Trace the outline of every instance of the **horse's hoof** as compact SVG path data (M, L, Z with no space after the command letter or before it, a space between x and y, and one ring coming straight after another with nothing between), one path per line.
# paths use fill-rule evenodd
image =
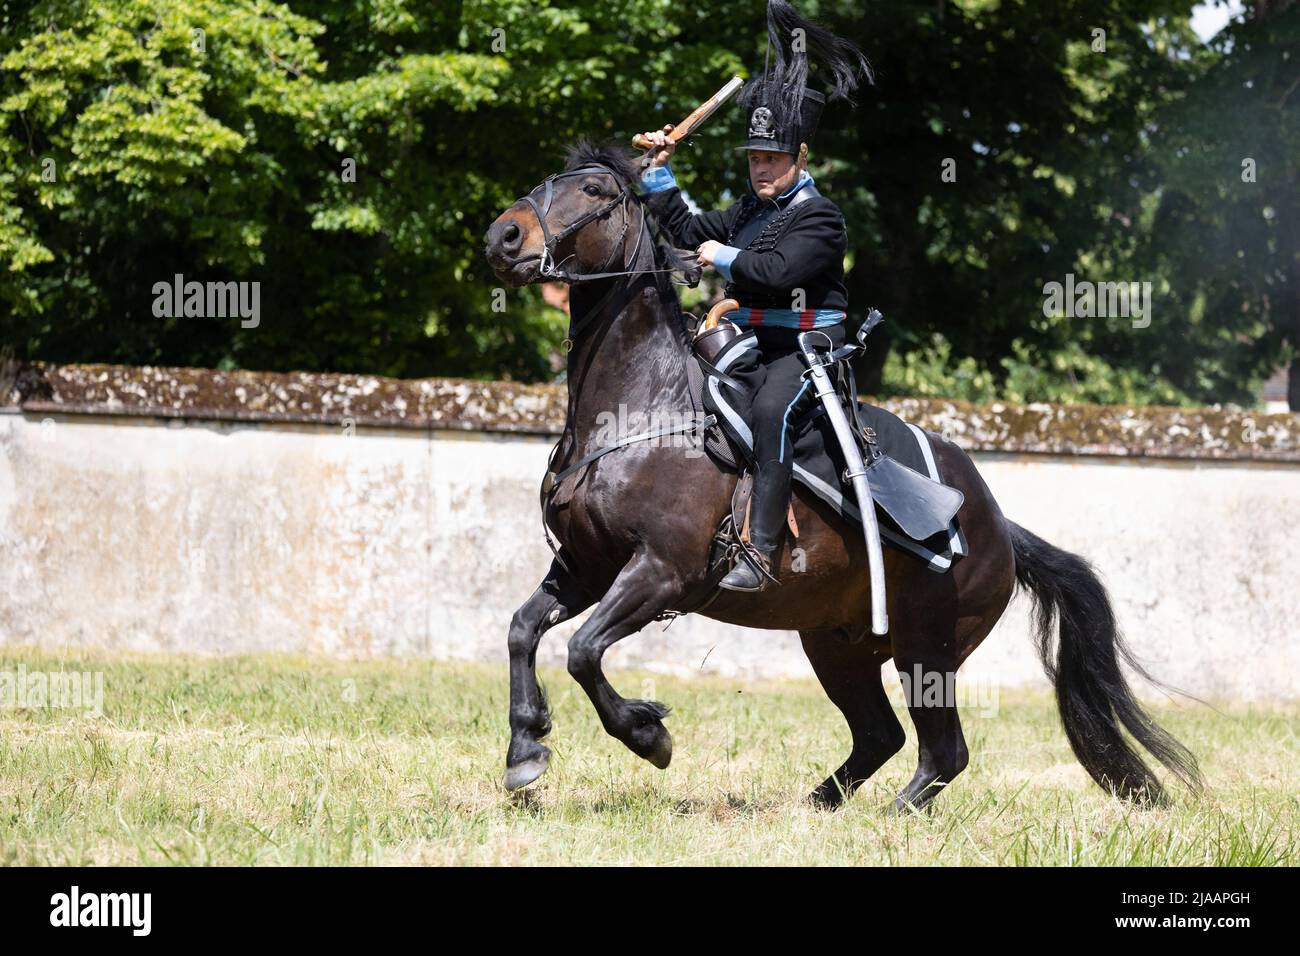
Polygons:
M664 729L653 750L644 757L653 765L660 770L666 769L669 765L672 757L672 738L668 731Z
M841 808L846 801L845 794L835 785L828 786L824 784L805 797L805 801L815 810L832 812Z
M540 756L531 758L513 766L507 768L504 783L506 789L513 791L526 787L541 777L548 768L549 754L545 753Z
M929 802L918 805L906 800L900 795L885 811L886 816L892 818L903 818L913 816L921 816L929 811Z

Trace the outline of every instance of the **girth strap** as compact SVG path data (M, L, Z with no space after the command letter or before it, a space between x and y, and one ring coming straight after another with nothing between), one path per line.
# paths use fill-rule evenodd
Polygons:
M703 432L717 423L716 416L710 415L703 418L694 418L684 423L628 436L587 455L558 473L548 471L543 481L541 490L544 500L568 477L606 454L635 443L674 434Z

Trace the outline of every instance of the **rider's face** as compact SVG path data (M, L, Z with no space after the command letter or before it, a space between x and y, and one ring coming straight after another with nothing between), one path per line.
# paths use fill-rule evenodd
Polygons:
M801 167L797 161L797 157L787 153L757 150L750 150L748 156L751 185L761 200L770 200L786 192L795 185L798 180Z

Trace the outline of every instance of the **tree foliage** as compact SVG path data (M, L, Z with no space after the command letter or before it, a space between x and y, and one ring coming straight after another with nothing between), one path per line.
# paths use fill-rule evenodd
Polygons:
M484 229L501 210L559 165L562 145L580 136L619 138L678 119L731 75L762 67L763 37L760 0L462 0L0 0L0 338L24 356L54 360L548 378L565 322L532 288L507 294L503 312L481 252ZM1209 48L1188 31L1191 0L804 1L799 6L864 47L880 75L855 111L831 105L813 151L813 172L849 219L851 311L877 304L889 318L864 379L871 390L1073 401L1250 401L1254 384L1294 347L1300 326L1300 194L1296 187L1300 12L1290 0L1261 1ZM1045 316L1042 287L1071 273L1097 281L1152 281L1156 306L1147 329L1127 320ZM154 316L152 287L174 277L261 282L261 324ZM692 197L704 206L725 203L745 188L735 111L717 117L673 165ZM1257 182L1241 182L1242 158L1256 160Z

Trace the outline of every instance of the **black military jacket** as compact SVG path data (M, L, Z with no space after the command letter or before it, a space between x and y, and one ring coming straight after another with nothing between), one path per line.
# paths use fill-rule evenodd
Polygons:
M690 249L709 239L743 249L730 264L731 278L725 292L748 308L791 309L797 288L804 291L801 300L805 309L847 309L847 296L843 279L843 260L848 243L843 215L834 203L819 193L811 181L787 197L764 202L751 192L728 209L692 214L676 186L646 195L646 204L678 246Z

